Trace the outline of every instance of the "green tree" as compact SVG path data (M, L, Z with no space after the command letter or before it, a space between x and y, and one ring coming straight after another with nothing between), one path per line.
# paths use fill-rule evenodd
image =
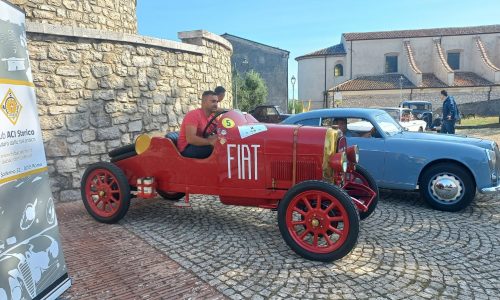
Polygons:
M268 95L267 85L258 72L252 70L246 73L245 73L243 78L239 76L235 76L235 84L237 89L236 93L237 101L237 108L243 111L248 111L257 106L266 103Z
M295 111L293 112L297 113L295 114L303 112L304 106L302 102L302 101L294 99L290 99L288 103L288 113L292 113L293 111L293 106L295 106Z

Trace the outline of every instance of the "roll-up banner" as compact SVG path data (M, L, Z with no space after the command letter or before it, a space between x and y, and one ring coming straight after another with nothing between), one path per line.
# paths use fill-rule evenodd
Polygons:
M10 3L0 0L0 300L9 299L55 299L71 286L71 281L68 276L60 239L52 194L50 189L48 172L37 109L36 98L28 53L24 12Z

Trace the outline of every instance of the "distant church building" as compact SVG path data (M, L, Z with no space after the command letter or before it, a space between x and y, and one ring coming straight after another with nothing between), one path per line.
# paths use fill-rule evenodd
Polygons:
M380 32L344 33L339 44L298 57L298 93L301 100L312 100L312 108L319 108L338 106L397 106L402 99L422 100L433 101L438 108L441 104L438 97L439 90L447 89L457 100L460 104L500 99L500 25L485 26L392 31Z
M240 37L226 33L221 35L232 44L233 52L231 59L232 68L236 70L239 74L243 74L253 69L260 74L266 83L268 90L268 99L267 103L279 106L284 111L286 112L288 95L288 65L289 51L266 45Z

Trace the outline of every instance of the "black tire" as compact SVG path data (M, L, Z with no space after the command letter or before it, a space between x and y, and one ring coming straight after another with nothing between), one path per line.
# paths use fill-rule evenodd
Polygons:
M175 192L166 192L159 190L157 190L157 193L163 198L167 200L173 201L177 201L184 197L185 195L185 193Z
M418 130L418 132L423 132L424 130L421 126Z
M130 204L131 193L130 192L130 187L126 177L122 170L112 163L104 162L99 162L89 166L83 175L81 183L81 190L82 200L88 213L96 220L103 223L115 223L122 219L128 211ZM90 183L89 192L93 185L89 181L96 177L91 175L96 171L97 173L100 169L109 172L116 179L116 183L108 185L113 189L117 188L119 192L109 193L113 195L119 195L117 202L118 202L117 207L115 212L108 216L102 216L102 209L98 209L98 205L92 200L91 195L87 195L87 183ZM106 210L106 206L104 206L104 211ZM94 204L89 203L91 200ZM96 202L99 203L101 199ZM101 210L101 214L98 212Z
M302 182L294 186L288 191L283 199L279 202L278 209L278 223L281 234L283 238L290 248L298 254L306 259L318 261L329 262L340 259L350 253L357 243L359 232L359 217L358 212L349 195L339 188L327 182L311 180ZM327 253L316 253L306 249L296 242L290 233L287 223L286 216L288 207L296 196L307 191L320 191L328 194L337 199L345 210L349 223L349 229L345 240L338 249Z
M368 209L366 212L359 212L360 221L361 220L363 220L369 217L375 210L378 204L379 200L379 191L378 186L375 180L372 176L366 169L359 165L356 165L356 172L363 176L368 183L368 185L372 190L376 192L376 196L373 200Z
M466 208L474 199L476 191L476 186L472 176L465 168L453 163L439 163L428 168L422 175L419 184L421 194L425 201L432 207L438 210L444 211L455 212ZM433 181L441 179L448 178L450 179L462 189L457 192L455 198L448 198L440 197L433 190ZM434 186L435 191L440 186Z

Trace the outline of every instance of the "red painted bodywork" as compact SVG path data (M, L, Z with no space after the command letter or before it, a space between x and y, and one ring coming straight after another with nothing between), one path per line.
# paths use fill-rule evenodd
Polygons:
M297 171L296 183L306 180L323 180L322 167L326 128L316 127L301 127L294 125L282 125L254 123L254 119L233 110L222 115L216 122L218 127L217 132L218 140L210 157L205 159L184 158L170 139L159 137L153 137L148 149L140 154L114 163L123 170L131 186L137 186L137 178L154 177L156 190L172 192L181 192L188 194L199 194L218 195L224 204L254 206L269 208L276 208L278 203L293 184L292 171L292 163L294 147L294 130L296 134L296 149ZM241 139L239 130L240 126L264 126L268 129ZM238 174L238 148L251 159L240 166L240 174ZM221 123L227 117L234 122L233 128L224 128Z

